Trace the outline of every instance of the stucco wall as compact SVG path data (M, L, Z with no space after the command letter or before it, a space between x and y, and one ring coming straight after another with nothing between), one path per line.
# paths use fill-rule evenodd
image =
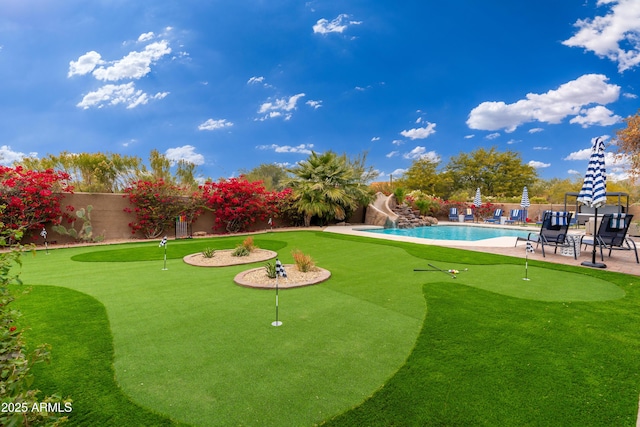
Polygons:
M70 205L77 209L85 208L90 204L93 208L91 215L94 236L104 236L104 240L115 240L140 239L144 237L140 234L132 234L128 224L134 219L134 215L124 211L125 208L130 207L128 199L121 194L103 193L76 193L64 196L63 205ZM214 217L212 213L206 212L196 220L190 229L190 233L203 232L209 234L213 234ZM532 205L528 210L528 217L535 221L546 210L564 210L564 204ZM48 237L49 241L56 241L60 243L66 243L74 241L70 237L61 235L52 231L51 226L47 224ZM365 219L365 211L361 207L347 221L351 223L363 223ZM629 213L634 214L634 219L640 220L640 205L630 206ZM256 223L250 231L265 230L270 227L265 223ZM502 204L507 215L510 209L520 209L519 204ZM42 243L42 238L36 233L28 241ZM174 237L174 229L167 231L169 237ZM276 219L275 227L283 226ZM574 210L575 205L570 205L567 210Z
M92 205L91 220L94 236L103 236L105 240L142 239L143 235L139 233L133 234L128 224L135 219L134 214L125 212L124 209L130 206L128 199L121 194L105 193L75 193L66 195L61 203L65 206L71 205L77 210ZM213 215L207 212L199 217L192 227L191 232L199 231L213 234ZM73 242L74 240L68 236L61 235L51 230L51 225L47 225L48 240L63 243ZM30 239L37 242L42 239L38 234ZM170 229L167 234L171 238L174 234L175 230ZM77 220L76 229L80 228L81 221ZM63 223L68 229L69 224Z

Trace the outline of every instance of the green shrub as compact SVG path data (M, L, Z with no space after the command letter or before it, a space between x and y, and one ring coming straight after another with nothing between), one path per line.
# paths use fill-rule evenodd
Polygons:
M240 246L236 247L232 254L232 256L238 257L247 256L250 254L250 250L249 250L243 246Z
M79 230L75 229L76 220L72 221L68 229L61 224L52 226L53 231L61 235L69 236L80 242L100 242L104 240L104 235L94 236L91 218L92 205L89 205L85 208L78 209L75 213L76 217L83 222Z
M266 274L268 278L272 279L276 278L277 272L275 263L266 262L265 265Z
M20 255L24 248L19 245L8 245L7 241L16 237L21 237L22 231L8 230L4 229L4 224L0 222L0 246L3 250L0 254L0 356L0 399L4 405L0 415L0 425L9 426L19 426L40 425L57 426L67 421L67 417L52 410L33 410L43 404L45 408L59 408L64 412L72 411L72 401L68 398L63 400L59 395L39 397L40 391L31 387L35 378L31 370L35 364L50 361L50 345L43 344L31 349L27 349L22 330L15 325L16 319L22 314L9 305L16 299L7 286L13 283L21 283L16 275L12 275L11 270L14 265L21 265ZM4 209L0 205L0 212ZM10 405L5 408L4 404Z
M405 197L406 193L404 189L402 188L396 188L393 193L395 197L396 201L398 205L402 205L404 202Z
M241 244L237 246L231 256L247 256L256 249L258 248L254 243L253 237L247 237Z
M208 258L213 258L215 255L215 250L209 247L208 247L204 249L203 249L202 253L203 257Z

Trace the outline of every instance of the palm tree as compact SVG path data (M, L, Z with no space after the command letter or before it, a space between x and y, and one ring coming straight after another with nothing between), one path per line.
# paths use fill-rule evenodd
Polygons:
M305 226L309 226L314 216L328 220L336 219L343 220L356 210L359 204L367 204L371 201L373 196L365 181L368 173L363 166L361 158L352 162L345 155L339 156L334 152L329 151L322 154L312 153L306 160L299 162L297 166L289 170L294 176L287 184L293 191L293 195L298 211L304 215Z

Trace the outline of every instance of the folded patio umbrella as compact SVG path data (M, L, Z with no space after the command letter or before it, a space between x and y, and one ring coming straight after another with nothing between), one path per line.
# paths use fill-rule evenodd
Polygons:
M520 206L522 207L522 222L526 222L528 206L529 207L531 206L528 194L528 190L526 186L525 186L523 190Z
M474 198L473 203L475 207L479 207L482 203L481 198L481 192L479 187L478 187Z
M600 268L606 268L605 263L596 263L596 249L595 238L598 213L598 207L602 206L606 204L606 172L604 150L605 152L605 145L601 138L596 138L592 146L592 150L583 185L578 196L577 201L587 206L594 208L594 215L595 219L594 226L594 242L591 262L584 261L581 265Z

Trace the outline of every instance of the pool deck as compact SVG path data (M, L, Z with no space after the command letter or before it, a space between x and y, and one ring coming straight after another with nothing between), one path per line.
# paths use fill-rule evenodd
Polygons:
M325 227L324 231L329 232L374 238L448 247L525 258L526 254L526 241L518 241L516 237L501 237L476 241L440 240L371 233L362 230L369 228L378 229L382 227L361 225L343 225ZM640 264L636 263L634 251L613 250L610 257L604 251L604 262L607 271L619 272L633 275L640 276ZM589 271L594 268L581 266L583 261L591 261L593 247L589 246L585 252L584 245L576 260L571 256L556 254L551 246L545 249L546 257L543 257L541 248L537 248L534 253L527 254L529 259L555 263L579 266ZM508 228L535 233L540 231L540 227L524 226L509 226ZM458 225L471 225L483 227L505 228L505 226L490 224L467 223ZM569 233L579 236L584 234L584 229L571 229ZM638 247L640 252L640 237L631 237ZM444 222L440 225L455 226L457 224ZM596 262L601 262L599 250L597 253Z

